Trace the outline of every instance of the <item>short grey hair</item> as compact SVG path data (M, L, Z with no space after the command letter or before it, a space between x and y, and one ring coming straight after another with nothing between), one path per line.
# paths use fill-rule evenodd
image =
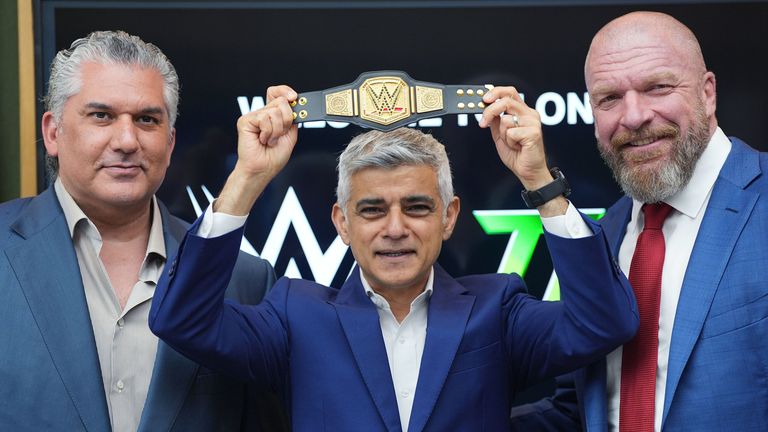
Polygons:
M354 137L339 157L338 166L337 202L345 212L350 196L350 176L363 169L370 168L394 169L403 166L426 165L434 169L437 176L438 191L443 204L444 213L454 195L450 163L443 145L430 135L411 128L400 128L390 132L372 131Z
M179 80L175 68L159 48L153 44L145 42L138 37L121 31L95 31L83 38L75 40L69 48L58 52L51 64L47 94L44 99L45 109L51 112L56 123L60 123L65 103L72 96L79 92L82 84L80 77L82 65L90 62L95 63L134 66L156 70L163 78L163 96L169 118L170 129L174 127L178 112L179 94ZM58 162L56 158L47 156L46 161L49 176L55 178L58 171Z

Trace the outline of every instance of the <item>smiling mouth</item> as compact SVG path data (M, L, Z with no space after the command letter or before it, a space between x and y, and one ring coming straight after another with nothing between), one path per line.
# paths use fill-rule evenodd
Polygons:
M126 176L132 177L138 175L142 170L141 165L107 165L102 167L106 172L113 176L119 176L117 177Z
M121 162L111 163L103 164L102 167L108 169L120 169L124 170L135 169L142 169L142 163L138 162L127 162L129 163Z
M638 133L626 134L615 138L613 143L620 154L625 163L636 165L637 164L645 164L664 159L668 154L676 136L674 128L665 127L658 130L652 131L650 130Z
M639 130L621 133L611 138L611 144L616 148L623 148L644 147L667 139L674 140L679 134L679 128L672 125L663 125L656 127L645 127Z
M662 138L652 137L647 137L645 138L639 139L625 143L624 146L636 147L649 145Z
M635 149L642 150L643 147L647 147L652 148L662 144L665 140L674 139L674 135L666 133L658 133L643 136L627 137L617 140L616 147L620 149L629 149L631 150Z
M394 250L392 251L382 251L376 252L377 255L390 258L394 258L403 256L408 255L414 253L414 251L412 250Z

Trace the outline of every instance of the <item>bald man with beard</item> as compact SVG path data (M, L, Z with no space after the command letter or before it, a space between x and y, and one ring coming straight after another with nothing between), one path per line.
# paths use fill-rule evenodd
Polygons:
M637 337L599 361L559 380L556 396L512 410L513 430L664 431L768 431L768 351L763 344L768 331L768 245L768 155L721 131L716 118L716 82L714 73L707 70L699 44L691 30L668 14L636 11L611 21L594 36L585 64L585 78L595 118L595 133L601 154L626 195L613 205L601 221L622 270L628 274L640 307L641 325ZM663 245L640 258L638 238L663 207L660 223ZM635 280L654 259L660 268L654 288Z

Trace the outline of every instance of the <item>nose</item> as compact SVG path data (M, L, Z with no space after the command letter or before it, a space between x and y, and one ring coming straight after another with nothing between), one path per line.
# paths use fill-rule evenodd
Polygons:
M125 153L131 153L136 152L139 148L139 142L137 130L137 127L132 116L124 115L118 118L114 125L115 129L109 146L115 151Z
M623 111L621 121L622 126L630 130L636 130L652 120L653 116L653 111L644 96L634 91L630 91L625 94L623 98Z
M392 211L388 213L384 230L384 236L389 239L398 239L406 237L408 234L408 230L406 224L405 216L399 211Z

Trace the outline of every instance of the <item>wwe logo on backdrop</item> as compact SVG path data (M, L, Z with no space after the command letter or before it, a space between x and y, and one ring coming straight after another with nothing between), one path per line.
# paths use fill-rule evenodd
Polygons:
M340 266L348 248L338 235L324 253L321 248L293 188L289 187L275 219L261 253L258 253L251 243L243 236L241 244L241 250L252 255L259 256L268 261L274 266L285 241L289 228L293 226L315 281L324 285L330 285ZM293 278L308 278L300 273L295 258L291 256L284 275ZM197 217L201 215L203 211L191 189L188 185L186 189ZM206 187L202 186L203 191L209 204L214 198Z

